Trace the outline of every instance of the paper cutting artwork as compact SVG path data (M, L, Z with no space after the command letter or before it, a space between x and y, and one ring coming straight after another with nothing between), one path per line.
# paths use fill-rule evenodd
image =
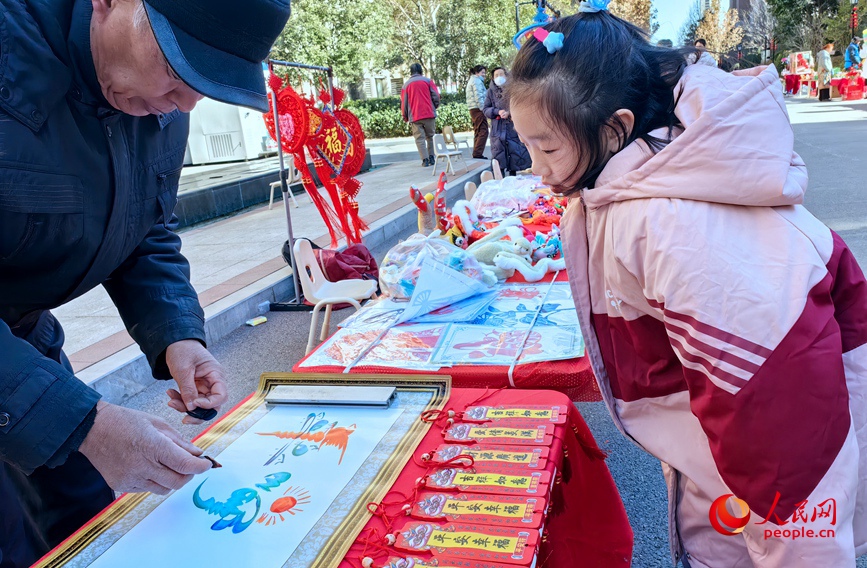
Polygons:
M413 322L424 323L445 323L471 321L483 313L497 296L497 291L491 291L479 294L466 299L433 311L425 315L414 318Z
M417 369L438 369L438 365L430 365L430 358L446 325L440 324L404 324L390 329L374 344L382 332L382 328L360 331L344 328L338 331L303 362L302 367L337 366L344 367L352 363L364 352L364 356L354 366L384 366Z
M327 356L333 360L338 364L344 365L349 363L356 359L362 352L370 347L379 335L381 330L371 330L365 332L354 334L348 334L346 337L339 340L336 337L324 350Z
M546 301L560 301L568 299L571 302L571 290L567 282L545 283L511 283L505 284L499 288L498 300L530 300L535 306L547 295Z
M360 330L355 330L347 328L341 328L330 338L312 353L300 366L305 367L311 367L331 365L345 366L352 362L364 351L370 348L384 328L380 327Z
M506 299L531 300L535 298L541 298L544 293L543 289L539 286L533 285L506 285L501 288L498 298Z
M380 341L363 359L363 364L367 365L388 366L396 366L406 368L422 369L437 368L429 365L430 359L442 333L446 326L442 325L403 325L390 330Z
M380 298L380 299L368 302L363 309L357 311L337 325L341 328L349 328L357 330L375 329L381 330L394 324L402 313L405 306L405 302L399 302L389 298Z
M495 328L525 328L531 324L535 327L542 326L577 325L577 312L571 302L565 306L559 303L545 303L539 311L540 315L536 316L537 307L531 307L524 303L519 303L511 309L503 309L503 306L497 307L493 305L489 306L486 311L469 323L476 325L485 325Z
M578 326L577 315L568 283L538 283L536 284L507 284L499 289L497 297L488 307L469 323L475 325L485 325L495 329L510 328L525 328L533 322L533 327L554 326ZM538 318L535 314L539 311Z
M197 476L181 489L170 495L90 564L97 568L141 568L159 566L254 566L258 568L280 568L350 482L404 410L397 408L321 408L305 406L277 406L269 411L218 455L222 467Z
M468 364L509 365L516 360L522 363L568 359L582 356L584 352L583 338L576 326L543 326L532 329L527 335L527 328L502 329L498 330L487 326L452 324L448 328L432 358L432 362L442 364Z

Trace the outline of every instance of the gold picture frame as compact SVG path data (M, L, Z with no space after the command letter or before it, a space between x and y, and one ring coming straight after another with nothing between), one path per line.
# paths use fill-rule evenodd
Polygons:
M266 404L265 397L275 386L284 385L394 386L398 393L429 393L429 398L420 411L442 410L450 395L451 377L439 375L404 375L289 373L266 373L261 376L257 390L211 428L198 437L194 443L202 449L208 449L237 428L242 421ZM430 423L414 419L372 480L364 490L309 566L313 568L332 568L340 563L371 516L366 506L370 502L381 502L430 428ZM98 539L143 503L151 494L142 493L123 495L81 529L36 563L32 568L53 568L86 565L75 561Z

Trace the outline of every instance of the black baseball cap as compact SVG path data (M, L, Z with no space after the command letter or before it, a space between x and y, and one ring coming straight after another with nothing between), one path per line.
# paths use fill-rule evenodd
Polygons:
M223 102L248 107L267 112L268 108L262 63L269 55L272 45L283 29L290 15L290 0L145 0L144 5L158 44L175 73L189 86L204 96Z

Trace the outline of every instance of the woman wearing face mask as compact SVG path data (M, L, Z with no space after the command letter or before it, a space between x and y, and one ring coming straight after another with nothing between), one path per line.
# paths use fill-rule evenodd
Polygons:
M531 164L529 153L520 140L512 122L507 103L504 96L503 88L507 80L506 70L502 67L496 67L493 72L493 79L486 95L483 112L487 118L491 120L491 138L492 158L498 160L501 168L512 175L516 172L529 168Z

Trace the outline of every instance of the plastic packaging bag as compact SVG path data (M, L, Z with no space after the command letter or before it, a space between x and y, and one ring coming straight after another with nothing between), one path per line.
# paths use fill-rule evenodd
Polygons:
M471 199L471 203L482 218L491 219L502 219L516 213L527 210L528 206L536 200L537 196L534 190L542 186L540 178L533 176L511 176L500 180L491 180L481 184Z
M379 270L380 285L382 293L398 300L408 300L413 294L424 259L429 258L439 261L473 279L483 283L483 269L473 256L443 239L433 235L428 237L417 233L392 248L386 255Z

